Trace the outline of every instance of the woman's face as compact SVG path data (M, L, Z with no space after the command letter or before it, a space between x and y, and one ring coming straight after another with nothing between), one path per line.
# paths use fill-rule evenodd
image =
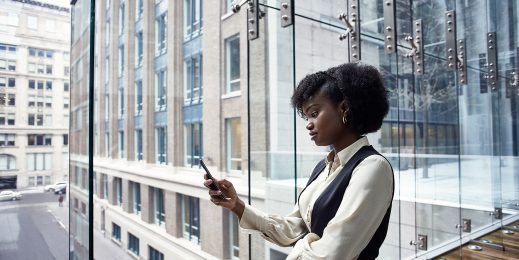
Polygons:
M320 92L311 98L303 104L303 112L307 119L307 123L306 127L309 131L312 142L313 140L317 146L325 146L333 144L339 140L339 138L345 134L345 126L342 121L342 117L344 113L344 109L339 106L334 105L328 97L320 91Z

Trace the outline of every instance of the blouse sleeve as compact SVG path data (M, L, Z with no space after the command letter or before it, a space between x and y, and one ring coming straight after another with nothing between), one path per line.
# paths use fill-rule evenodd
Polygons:
M356 259L367 245L375 233L383 219L392 199L393 187L393 175L390 165L383 157L376 155L367 158L360 163L355 169L338 210L334 218L332 218L324 230L322 238L314 233L308 233L302 239L298 241L291 253L287 259Z
M239 223L241 228L248 233L258 233L267 240L281 246L289 246L294 244L304 236L308 231L307 227L299 212L299 207L296 205L291 213L284 217L276 215L268 215L257 209L249 205L246 205L242 216Z

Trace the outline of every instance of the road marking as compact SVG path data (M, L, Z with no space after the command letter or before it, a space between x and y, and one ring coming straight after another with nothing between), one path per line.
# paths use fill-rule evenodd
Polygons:
M55 215L51 209L46 210L55 218L56 222L58 222L59 225L66 231L68 231L66 227L59 218Z
M41 203L23 204L13 204L4 206L0 206L0 210L3 210L15 208L35 207L40 206L49 206L55 204L54 202L50 203L50 202L48 203Z

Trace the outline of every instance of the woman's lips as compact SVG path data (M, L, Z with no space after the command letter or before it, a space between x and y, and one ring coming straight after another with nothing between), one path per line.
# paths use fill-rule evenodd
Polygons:
M311 139L312 141L316 138L317 134L318 133L310 133Z

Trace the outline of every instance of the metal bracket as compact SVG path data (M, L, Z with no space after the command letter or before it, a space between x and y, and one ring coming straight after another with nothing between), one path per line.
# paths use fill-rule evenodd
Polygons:
M488 73L488 82L491 87L493 91L497 90L497 53L496 36L496 32L490 32L488 33L487 34L487 49L488 67L487 65Z
M395 0L386 0L384 3L384 33L385 49L385 53L387 54L396 53L396 38L395 9L396 11L395 4Z
M493 213L495 213L491 215L493 215L495 219L502 219L502 208L495 208Z
M506 80L506 88L505 90L506 98L510 98L512 96L513 88L513 87L517 86L518 77L516 71L512 70L508 72L507 75L509 75L509 80Z
M405 54L405 57L411 58L412 56L416 75L423 75L423 70L424 68L422 52L423 54L423 45L421 41L423 39L422 34L422 20L418 19L413 22L413 32L414 36L409 35L405 37L405 40L410 43L411 47L411 51Z
M427 239L427 235L419 234L418 235L418 241L417 246L419 250L423 250L426 251L428 246Z
M458 76L458 80L460 85L463 85L468 83L467 76L466 62L465 47L465 40L460 38L457 42L457 55L458 59L457 60Z
M347 38L347 35L349 35L349 62L359 61L361 57L360 56L360 24L359 19L360 15L359 6L359 0L349 0L347 6L347 14L343 13L339 14L339 19L344 21L346 25L347 29L346 33L340 34L339 36L339 40L343 40Z
M445 24L446 36L445 35L446 42L447 54L448 70L456 70L457 60L456 34L456 16L455 11L449 11L445 13Z
M471 232L471 219L462 219L462 231L465 232Z
M280 14L281 16L281 27L285 28L293 24L293 10L294 4L293 6L292 0L285 0L281 2Z
M257 39L259 36L259 13L258 0L250 0L248 1L249 7L247 11L247 30L248 40L251 41Z

